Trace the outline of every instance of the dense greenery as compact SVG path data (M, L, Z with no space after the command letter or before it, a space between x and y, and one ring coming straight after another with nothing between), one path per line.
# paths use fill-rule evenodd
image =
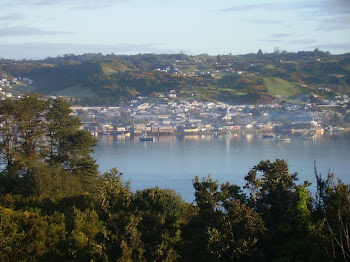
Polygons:
M34 80L33 84L38 93L76 97L83 99L78 101L84 104L122 104L139 95L146 96L153 96L159 93L166 94L171 90L175 90L179 99L192 99L208 101L222 101L234 104L270 102L279 94L286 100L295 100L303 98L306 102L310 96L317 95L325 98L343 94L350 94L350 54L332 55L317 49L312 52L303 52L291 53L276 49L276 52L270 54L264 53L260 50L257 54L209 56L205 54L194 56L189 56L184 54L162 55L149 54L124 56L112 54L108 55L96 54L71 55L34 61L23 60L19 61L1 59L0 73L6 72L9 77L27 77ZM280 87L288 89L285 97L284 90L271 88L271 81ZM326 86L328 91L323 91Z
M309 182L297 184L298 174L289 172L287 162L279 159L262 161L250 170L245 178L246 184L243 188L227 182L221 185L209 176L202 179L196 177L193 181L195 192L195 203L186 203L171 189L149 188L135 192L131 191L129 183L123 180L123 175L115 168L102 175L98 175L95 161L89 156L95 141L86 132L79 130L79 121L70 115L69 105L62 100L44 101L34 95L17 100L5 100L0 104L1 120L1 133L0 154L2 161L0 177L0 261L348 261L350 257L349 235L350 215L350 188L340 181L335 182L332 173L324 179L315 170L317 190L314 195L308 190Z

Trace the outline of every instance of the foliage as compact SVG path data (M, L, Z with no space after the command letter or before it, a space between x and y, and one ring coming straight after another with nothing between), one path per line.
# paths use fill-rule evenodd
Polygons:
M175 261L178 257L178 253L176 249L176 245L180 240L180 216L183 203L181 197L173 191L167 189L151 188L136 192L136 198L135 200L137 208L140 213L141 217L140 221L138 225L138 229L141 234L141 240L143 244L144 256L147 261Z
M108 261L140 261L144 252L141 245L140 234L137 229L137 225L139 222L139 216L135 209L133 204L135 196L130 190L129 183L124 183L122 179L122 174L115 168L104 174L104 183L98 188L97 197L97 202L99 207L98 211L101 220L104 221L106 230L103 236L103 249L105 256Z
M43 194L45 190L44 186L49 179L47 174L51 171L53 177L64 175L68 172L76 176L88 186L90 177L94 177L97 173L97 166L94 159L90 155L95 142L88 132L79 130L80 121L77 118L70 116L71 111L67 103L59 99L50 103L41 99L36 95L31 95L18 100L5 100L0 105L0 110L2 125L0 132L2 139L0 143L0 155L2 162L0 178L6 186L6 192L14 192L27 195L36 194Z

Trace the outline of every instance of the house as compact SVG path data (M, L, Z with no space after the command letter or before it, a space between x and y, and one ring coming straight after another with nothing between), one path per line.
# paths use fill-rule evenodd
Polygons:
M183 131L186 133L195 133L199 132L199 128L197 127L187 127L183 128Z
M117 128L116 126L116 131L119 132L125 132L126 131L126 127L122 126L118 126Z
M231 121L232 119L233 118L229 115L225 115L222 119L222 121Z
M148 108L149 108L149 104L148 103L144 103L138 106L137 107L138 110L144 110Z
M159 126L159 133L172 133L174 130L175 129L171 126Z
M114 130L113 126L109 124L106 124L102 126L102 131L106 133L107 133Z
M134 118L137 119L145 119L143 120L148 119L154 119L155 117L155 115L151 114L137 114L139 115L135 115Z
M188 122L191 124L198 124L202 122L202 120L200 119L188 119Z
M235 125L223 125L223 130L227 130L234 131L241 130L241 126Z

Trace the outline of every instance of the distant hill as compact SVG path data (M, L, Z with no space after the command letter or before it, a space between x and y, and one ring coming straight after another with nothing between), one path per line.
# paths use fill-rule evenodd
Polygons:
M327 52L317 50L311 52L258 54L250 54L237 56L227 55L210 56L205 54L194 56L182 54L157 55L153 54L126 55L105 55L99 54L67 55L60 57L32 61L24 60L18 61L1 59L0 73L7 74L11 77L26 77L33 80L32 88L17 90L20 94L24 90L37 92L47 95L52 95L89 99L90 103L108 101L108 103L123 103L139 95L146 96L167 96L171 90L175 90L177 99L193 99L207 101L223 101L234 104L249 103L265 103L280 97L287 101L307 100L310 96L329 97L336 95L350 94L350 54L338 55L332 55Z

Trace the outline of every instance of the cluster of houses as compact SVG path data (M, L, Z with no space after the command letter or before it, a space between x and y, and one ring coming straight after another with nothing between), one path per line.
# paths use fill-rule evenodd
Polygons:
M2 74L0 78L0 94L1 94L6 97L12 97L12 93L10 92L6 92L2 90L6 88L8 89L10 89L12 88L11 83L17 84L17 78L13 78L11 82L7 77L7 74Z
M298 130L312 130L316 132L323 132L325 119L332 112L325 110L311 110L319 105L313 104L299 105L301 104L283 104L277 103L269 104L247 105L229 105L224 103L186 101L176 101L167 99L154 101L143 97L139 97L132 100L127 106L119 107L90 107L72 106L72 110L75 115L80 116L84 115L83 123L83 127L95 134L101 133L108 134L133 134L137 135L145 133L155 135L189 134L217 132L227 133L244 132L268 132L281 131L294 132ZM122 115L127 115L128 119L132 121L124 124L121 118ZM343 103L348 98L342 96L338 102ZM346 112L350 113L350 109Z
M232 64L230 63L220 65L226 68L220 69L204 69L200 70L198 69L194 69L189 66L190 67L183 67L183 65L189 65L186 60L176 60L176 63L172 64L172 67L168 66L167 66L163 68L156 68L152 71L159 72L171 73L176 75L191 76L211 75L213 76L216 74L221 73L225 73L229 72L231 73L240 75L244 73L243 71L239 71L232 68ZM195 63L198 64L202 63L204 61L198 60L196 60ZM217 64L219 63L215 62L215 66L219 65Z
M21 78L21 77L16 78L16 77L11 78L13 79L8 78L7 74L6 73L2 73L0 77L0 93L2 96L3 97L9 97L7 98L13 97L13 93L9 90L13 88L12 84L13 85L15 85L19 83L20 81L23 82L27 83L28 85L32 85L33 82L34 81L26 77Z

